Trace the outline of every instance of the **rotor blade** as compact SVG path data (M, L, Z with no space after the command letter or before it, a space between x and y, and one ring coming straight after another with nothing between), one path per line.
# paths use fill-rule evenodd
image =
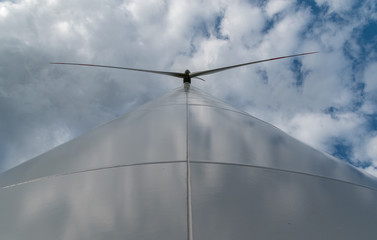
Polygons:
M142 69L131 68L121 67L112 66L102 65L85 64L73 63L69 63L55 62L50 63L53 64L69 65L82 66L95 67L110 68L119 69L135 71L146 72L165 75L181 78L185 77L183 73L174 72L158 71Z
M205 81L205 79L197 77L192 77L203 81Z
M198 72L194 72L190 74L190 77L194 78L195 77L199 77L197 76L212 74L217 72L224 71L230 69L248 65L264 62L281 59L299 56L312 54L319 53L317 52L307 52L309 53L304 53L280 57L267 59L256 61L246 63L235 65L219 68L208 70Z

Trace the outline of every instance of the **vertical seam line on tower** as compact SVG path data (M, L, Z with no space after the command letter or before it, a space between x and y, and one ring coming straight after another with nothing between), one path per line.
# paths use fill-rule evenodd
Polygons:
M188 120L189 122L188 99L188 90L184 93L186 93L186 150L187 170L187 228L188 240L193 240L192 221L192 212L191 193L191 177L190 164L189 143L189 125Z

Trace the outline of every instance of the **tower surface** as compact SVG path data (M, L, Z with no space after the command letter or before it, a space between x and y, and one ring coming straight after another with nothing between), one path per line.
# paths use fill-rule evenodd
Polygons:
M53 149L0 175L0 239L34 240L49 239L190 239L375 239L377 235L377 179L362 172L350 165L314 149L291 137L275 127L227 104L189 85L185 85L77 138Z

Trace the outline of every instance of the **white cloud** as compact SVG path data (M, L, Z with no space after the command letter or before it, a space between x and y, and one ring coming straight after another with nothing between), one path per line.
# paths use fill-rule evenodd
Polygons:
M315 0L316 3L320 6L327 6L330 8L330 12L339 12L352 10L355 0Z
M269 56L273 56L279 54L286 54L287 52L292 53L296 51L300 45L302 40L300 35L304 32L311 17L310 13L305 10L301 10L285 16L280 20L274 23L274 25L263 38L263 42L260 47L261 52L268 53Z
M271 17L275 14L276 14L288 8L293 5L294 2L290 0L272 0L267 3L266 8L265 7L268 16Z
M0 171L6 169L13 167L36 156L41 154L45 152L54 147L64 143L72 139L74 136L71 131L71 130L63 126L60 126L55 124L46 128L41 127L37 129L32 129L31 132L32 136L30 139L24 138L26 139L21 140L21 146L13 147L9 147L7 157L0 167Z
M363 170L372 175L376 177L377 177L377 167L375 166L371 166L369 167L368 167L364 169Z
M370 157L372 159L376 167L377 165L377 136L373 137L367 142L366 148L366 152L369 158Z
M265 18L262 12L262 9L239 0L238 4L230 4L226 6L224 18L221 27L222 34L228 36L230 40L235 44L246 44L250 46L259 42L262 28L263 30Z
M317 148L329 150L325 145L325 140L333 138L346 137L353 133L360 125L363 121L355 114L350 113L339 115L337 119L332 118L329 114L317 113L304 113L295 115L289 122L286 131L292 134L301 140Z
M369 93L370 92L375 92L377 89L377 62L373 62L367 66L364 75L364 81L366 85L365 87L365 91Z
M2 6L0 6L0 17L4 18L8 16L9 12L8 8L4 5Z

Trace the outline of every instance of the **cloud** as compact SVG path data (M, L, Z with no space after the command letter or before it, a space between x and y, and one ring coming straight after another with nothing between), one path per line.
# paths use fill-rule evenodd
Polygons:
M323 143L323 139L329 139L338 137L345 136L356 129L363 121L356 115L351 113L347 113L339 115L335 118L328 114L316 113L305 113L303 114L297 114L291 119L289 128L293 135L315 147L324 149Z
M370 94L376 93L377 89L377 82L375 81L377 74L377 62L373 62L367 66L364 74L365 84L365 89L366 93L372 93Z
M354 5L356 1L354 0L315 0L315 1L319 6L323 7L327 7L329 8L329 12L340 12L352 10Z
M367 143L366 148L366 152L368 156L369 157L373 160L373 164L376 168L377 166L377 136L373 136Z
M377 176L377 167L373 166L371 166L364 169L367 173L368 173L374 176Z
M270 18L274 15L280 13L280 12L285 10L291 7L294 3L294 2L287 0L273 0L268 2L265 8L267 14Z
M261 32L264 26L265 17L263 13L261 8L247 3L239 0L238 4L230 4L225 7L225 11L224 18L221 25L221 30L222 34L228 37L233 44L244 44L250 46L256 43L260 40Z

